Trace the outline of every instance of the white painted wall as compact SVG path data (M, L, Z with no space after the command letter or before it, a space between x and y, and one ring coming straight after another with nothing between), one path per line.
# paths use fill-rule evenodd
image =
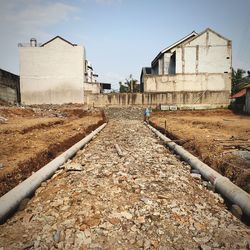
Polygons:
M163 65L164 61L163 63L163 58L162 56L159 60L159 63L158 74L161 75L163 74L163 69L164 63Z
M164 53L163 58L164 67L164 71L163 74L165 75L169 73L170 62L170 58L172 54L170 53Z
M188 42L183 44L181 47L176 49L176 73L222 73L226 72L231 73L231 43L227 40L209 30L192 40ZM198 60L196 60L196 54L198 50ZM184 60L184 71L182 66L183 64L183 58Z
M196 47L185 47L184 52L184 58L185 62L184 65L184 72L187 73L196 73L196 69L195 71L196 65ZM179 65L180 70L181 71L177 70L177 73L182 71L182 64L177 62ZM180 58L180 63L181 61L182 53L181 55L181 52L178 58ZM180 50L178 50L177 55L179 51L183 52Z
M85 57L84 48L81 46L73 46L57 37L56 39L47 44L43 47L19 47L20 71L21 102L24 104L51 104L74 103L83 103L84 99L83 87L85 70L84 67Z
M226 91L230 94L231 86L231 74L216 73L214 74L182 74L170 75L156 76L148 75L144 76L144 92L160 92L183 91Z

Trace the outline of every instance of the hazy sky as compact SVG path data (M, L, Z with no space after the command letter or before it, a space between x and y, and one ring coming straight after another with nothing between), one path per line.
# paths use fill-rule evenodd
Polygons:
M200 32L209 27L233 41L233 67L250 70L250 0L177 0L173 1L163 0L76 0L68 1L54 0L0 0L0 68L19 74L17 43L22 42L28 42L31 37L37 38L38 42L45 42L58 34L71 42L86 46L87 58L92 64L96 73L99 74L99 80L106 82L117 83L132 74L134 78L139 79L141 68L149 65L159 51L175 42L192 31Z

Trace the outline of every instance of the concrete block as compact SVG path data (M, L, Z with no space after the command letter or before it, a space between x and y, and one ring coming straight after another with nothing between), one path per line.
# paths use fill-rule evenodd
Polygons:
M179 106L178 108L181 110L192 110L195 108L192 106Z
M170 107L169 105L161 105L161 110L168 111L169 111Z
M201 105L193 107L196 109L194 110L206 110L211 108L211 105Z
M170 107L169 105L169 110L173 111L177 111L177 109L178 109L176 105L171 105Z

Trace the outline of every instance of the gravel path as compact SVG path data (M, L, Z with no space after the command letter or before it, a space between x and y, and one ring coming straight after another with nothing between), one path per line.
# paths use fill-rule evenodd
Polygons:
M193 178L190 174L190 167L180 161L167 150L142 122L140 109L132 110L135 115L130 116L131 109L123 111L108 109L107 113L110 119L105 129L70 161L57 171L55 175L38 189L34 197L0 228L0 249L61 249L185 249L249 249L250 239L250 229L226 210L223 200L219 195L207 190L200 179ZM119 146L123 153L123 157L118 156L115 144Z

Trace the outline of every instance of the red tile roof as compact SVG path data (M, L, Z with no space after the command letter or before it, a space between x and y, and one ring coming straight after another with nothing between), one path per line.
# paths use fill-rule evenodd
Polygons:
M246 95L246 88L245 88L241 90L237 93L232 96L231 95L231 99L238 98L243 96Z
M232 99L242 97L245 95L246 95L247 89L250 88L250 84L247 84L244 88L235 94L230 97Z

